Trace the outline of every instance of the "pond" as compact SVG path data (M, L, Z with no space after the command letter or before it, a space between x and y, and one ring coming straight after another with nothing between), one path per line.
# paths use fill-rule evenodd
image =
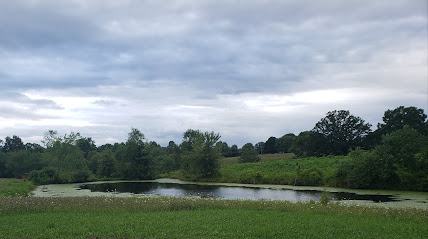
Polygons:
M88 189L93 192L127 193L151 195L169 196L178 197L191 197L193 196L205 198L243 199L258 200L262 199L273 200L300 201L319 201L323 192L315 190L302 190L280 189L274 189L250 187L226 186L199 184L166 183L158 182L104 182L106 183L86 184L80 185L80 189ZM328 195L330 199L334 201L353 200L362 200L376 202L392 202L398 200L391 195L367 194L359 194L348 192L329 192Z

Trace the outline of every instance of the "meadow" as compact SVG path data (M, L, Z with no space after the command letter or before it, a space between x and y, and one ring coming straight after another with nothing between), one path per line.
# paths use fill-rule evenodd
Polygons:
M336 186L335 174L341 163L349 160L349 156L338 156L299 158L294 158L292 154L266 154L261 156L261 161L254 163L237 163L238 157L221 159L220 177L215 180L219 182L244 183L267 184L298 185L323 186Z
M192 198L146 197L130 197L126 198L110 197L87 197L41 198L21 196L2 196L0 200L0 238L425 238L428 234L428 211L419 209L391 209L354 206L350 205L346 206L327 202L294 203L282 201L263 201L227 200ZM4 183L10 179L0 179L0 193L3 195ZM28 183L21 180L22 184Z

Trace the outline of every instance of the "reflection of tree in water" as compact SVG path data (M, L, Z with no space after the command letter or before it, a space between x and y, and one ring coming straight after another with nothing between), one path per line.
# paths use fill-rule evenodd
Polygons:
M80 185L81 189L89 189L95 192L110 192L125 193L148 194L155 194L169 196L190 196L236 199L250 199L255 200L264 199L279 200L302 201L308 201L310 200L319 201L323 192L314 190L285 190L258 188L221 186L213 185L189 184L162 183L152 182L120 182L118 183L105 183ZM344 200L365 200L377 202L383 202L398 201L390 195L365 195L343 192L332 192L334 193L329 193L333 200L337 201Z

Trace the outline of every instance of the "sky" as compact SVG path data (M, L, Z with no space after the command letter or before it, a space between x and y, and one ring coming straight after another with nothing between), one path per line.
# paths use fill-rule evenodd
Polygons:
M60 135L79 131L83 137L91 137L98 145L125 141L133 127L143 132L147 140L165 146L172 140L179 144L186 129L217 132L222 136L220 140L240 147L244 144L265 141L271 136L280 137L288 133L297 134L310 129L331 110L347 110L376 127L386 110L402 106L414 106L428 112L428 41L427 0L295 1L289 0L182 0L178 1L130 0L24 0L14 1L0 0L0 139L16 134L25 142L40 143L47 130L57 130Z

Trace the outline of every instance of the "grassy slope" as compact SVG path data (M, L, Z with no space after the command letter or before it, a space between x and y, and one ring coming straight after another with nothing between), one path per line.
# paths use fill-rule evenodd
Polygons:
M260 238L422 238L428 234L428 212L422 210L349 207L334 205L323 205L316 203L298 203L258 201L235 201L204 199L161 198L0 198L0 238L105 238L139 238L143 237L158 238L247 238L251 237Z
M255 175L258 177L256 183L277 184L293 184L296 176L298 167L302 170L308 169L314 167L318 168L322 172L325 184L335 184L331 180L340 163L349 159L345 156L333 156L318 158L317 157L293 159L287 154L282 155L278 154L276 155L262 155L261 158L262 158L261 162L255 163L246 163L242 164L236 163L229 163L234 159L230 158L228 163L224 163L228 159L223 159L220 171L222 176L217 180L223 182L228 182L251 183L248 178Z
M32 191L36 187L32 182L27 180L13 179L4 179L0 178L0 197L5 196L25 196Z

